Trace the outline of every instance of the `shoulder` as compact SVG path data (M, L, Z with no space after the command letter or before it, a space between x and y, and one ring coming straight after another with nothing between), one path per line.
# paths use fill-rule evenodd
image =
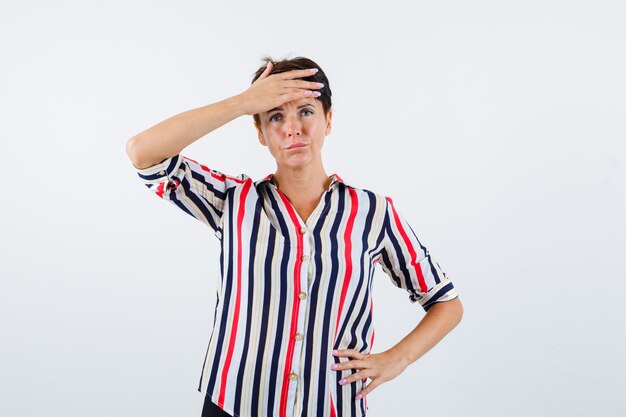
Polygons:
M351 190L350 192L354 193L355 196L360 199L364 199L370 201L370 203L376 205L379 209L386 210L389 198L386 194L367 188L360 187L350 184L343 183L346 190Z

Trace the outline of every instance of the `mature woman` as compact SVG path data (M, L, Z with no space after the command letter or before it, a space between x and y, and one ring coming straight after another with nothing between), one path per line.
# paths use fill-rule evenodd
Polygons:
M331 87L322 69L310 59L300 57L273 63L270 57L254 76L251 87L240 94L212 104L180 113L132 137L125 147L141 179L150 190L210 227L221 243L220 266L221 274L213 326L198 388L206 396L202 416L363 416L367 411L366 395L381 384L394 378L439 342L461 319L462 307L452 283L387 196L348 184L337 174L327 175L320 155L325 137L331 132ZM253 115L258 138L276 160L276 171L255 182L244 173L233 177L180 154L188 145L241 115ZM427 312L416 328L391 349L371 354L374 338L372 292L372 279L376 264L380 265L393 284L408 291L411 302L418 302Z

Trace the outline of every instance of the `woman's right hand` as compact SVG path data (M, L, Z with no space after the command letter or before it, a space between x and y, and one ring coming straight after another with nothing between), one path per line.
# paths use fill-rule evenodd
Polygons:
M268 111L281 105L287 102L306 97L318 97L321 93L315 90L323 87L323 83L300 80L295 78L302 78L311 76L317 72L317 68L311 69L295 70L269 75L274 65L269 61L265 70L255 82L244 92L239 95L242 103L244 113L248 115L252 115Z

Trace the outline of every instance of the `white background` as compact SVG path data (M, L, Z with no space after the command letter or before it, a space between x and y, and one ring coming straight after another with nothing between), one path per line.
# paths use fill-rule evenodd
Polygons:
M278 59L303 55L316 61L327 73L333 93L334 125L324 147L325 168L353 185L388 195L457 287L466 311L462 322L449 336L395 379L374 390L368 397L369 416L623 416L626 363L626 309L623 303L626 214L626 57L626 7L621 1L494 1L363 2L63 1L4 1L0 5L0 133L3 180L0 195L0 416L200 416L203 398L196 389L210 331L219 266L218 241L208 227L150 193L140 182L123 148L130 137L172 115L244 92L265 55ZM250 116L239 118L186 148L184 154L231 175L246 173L256 180L274 171L274 161L257 140ZM375 278L375 352L390 348L414 327L425 313L379 269Z

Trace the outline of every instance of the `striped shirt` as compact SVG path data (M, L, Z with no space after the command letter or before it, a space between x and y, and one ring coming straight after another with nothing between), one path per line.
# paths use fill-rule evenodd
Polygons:
M154 193L210 227L221 244L220 266L221 278L218 287L213 326L197 390L207 395L221 408L233 416L311 417L316 416L347 417L365 416L367 409L366 398L354 399L365 385L366 379L342 386L337 382L357 370L330 370L330 364L351 360L331 355L332 349L354 349L362 353L370 353L374 341L372 283L375 267L378 263L394 285L407 291L411 302L418 302L426 310L436 302L447 301L457 296L454 286L402 216L395 209L392 199L345 183L338 174L330 176L331 182L307 220L303 221L286 196L272 183L272 174L254 182L248 175L230 176L179 154L150 167L137 170L140 180Z

